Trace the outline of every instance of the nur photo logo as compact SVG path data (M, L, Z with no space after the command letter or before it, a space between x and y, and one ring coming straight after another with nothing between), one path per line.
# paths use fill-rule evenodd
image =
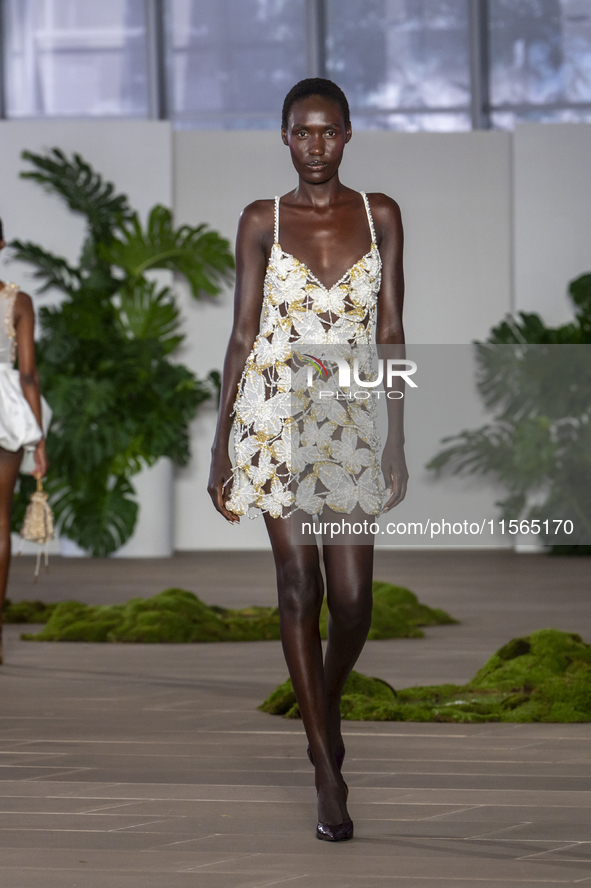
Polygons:
M330 362L326 359L322 360L318 357L305 352L302 356L302 362L308 365L307 372L307 385L310 389L314 383L314 372L318 373L323 381L328 381L329 377L334 375L327 368L327 364L332 363L337 365L338 389L342 391L354 387L362 389L376 389L383 384L387 397L403 398L403 392L393 390L394 381L402 379L408 385L413 388L418 388L417 383L410 378L418 370L416 362L410 360L393 358L377 359L378 368L377 375L374 379L366 379L361 377L358 358L353 359L353 384L351 380L351 365L345 358L331 355ZM319 398L339 397L339 393L329 389L319 391ZM356 392L355 396L375 394L379 397L382 391L371 392Z

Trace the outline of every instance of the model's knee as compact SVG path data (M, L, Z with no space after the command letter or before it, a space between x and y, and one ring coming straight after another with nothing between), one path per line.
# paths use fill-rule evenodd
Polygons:
M283 616L291 615L302 618L318 613L322 604L323 592L322 578L319 569L297 564L283 566L278 572L279 608Z
M351 588L338 594L329 596L328 605L332 619L338 623L350 627L368 628L371 622L372 606L372 600L371 589L363 586L355 589Z

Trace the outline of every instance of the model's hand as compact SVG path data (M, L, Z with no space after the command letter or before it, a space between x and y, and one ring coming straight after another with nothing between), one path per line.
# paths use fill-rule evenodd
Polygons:
M36 478L43 478L47 473L49 463L46 452L45 440L43 437L37 444L34 452L35 468L32 473Z
M401 503L406 494L408 479L408 475L403 444L387 442L382 457L382 469L387 491L390 495L383 508L384 513Z
M227 509L225 504L230 492L228 483L232 477L232 466L231 461L227 453L221 455L213 452L208 485L208 492L217 511L229 522L233 524L240 523L239 516Z

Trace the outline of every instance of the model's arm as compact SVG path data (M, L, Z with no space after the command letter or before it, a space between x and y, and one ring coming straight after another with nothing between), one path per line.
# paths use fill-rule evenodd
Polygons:
M232 474L232 466L229 454L229 442L232 425L232 412L239 382L248 356L259 331L267 253L272 239L273 217L273 201L258 201L244 209L239 223L236 246L236 282L233 325L224 363L217 427L213 445L208 491L217 510L231 523L239 523L239 517L225 508L225 502L230 493L229 486L225 486Z
M405 359L405 341L402 317L404 293L403 254L403 230L400 209L395 201L384 195L372 195L371 203L382 262L382 284L378 299L376 338L379 357ZM408 473L404 453L404 398L387 400L388 418L388 435L382 457L382 468L386 486L392 493L384 507L385 512L400 503L406 495ZM399 387L404 396L404 379Z
M34 327L35 321L33 305L29 296L20 291L17 295L14 310L14 321L16 336L20 380L23 393L32 410L40 428L42 428L41 397L39 381L35 358L34 335ZM45 440L43 436L35 448L35 475L42 477L47 473L48 463L45 448Z

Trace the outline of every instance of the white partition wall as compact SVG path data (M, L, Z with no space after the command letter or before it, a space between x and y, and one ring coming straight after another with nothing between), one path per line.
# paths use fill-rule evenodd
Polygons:
M514 136L515 266L516 309L539 313L550 326L566 323L572 316L571 304L567 296L567 286L569 281L591 270L591 124L566 124L546 125L525 124L517 126Z

